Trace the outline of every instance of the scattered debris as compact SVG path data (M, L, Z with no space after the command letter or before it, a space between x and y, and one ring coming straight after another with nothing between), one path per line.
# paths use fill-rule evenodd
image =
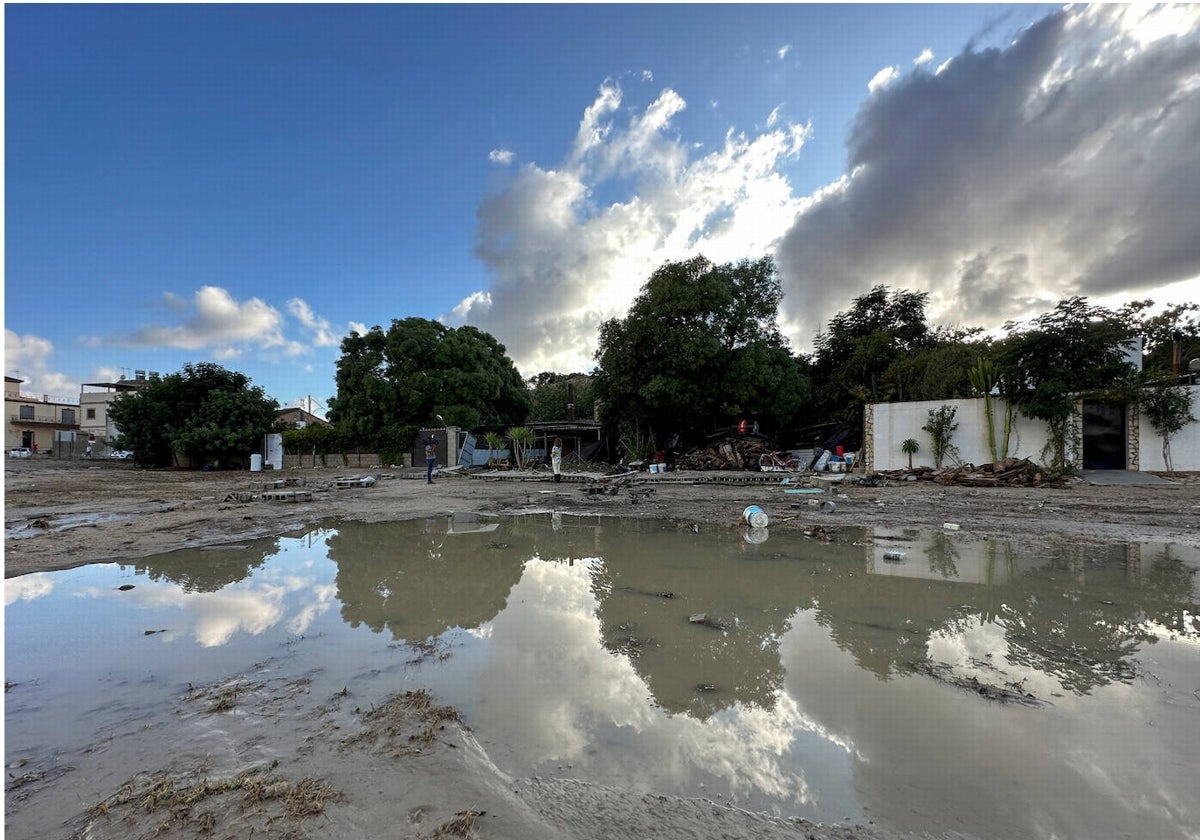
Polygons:
M875 476L893 480L922 481L935 481L944 485L978 487L1001 486L1017 486L1034 487L1062 484L1062 476L1048 474L1039 466L1026 458L1007 458L1002 460L978 466L968 463L954 467L938 469L927 467L920 467L908 470L879 471Z
M690 451L677 460L676 469L689 470L735 470L758 469L760 457L773 451L761 439L742 437L729 437L713 443L706 448Z
M707 614L702 613L689 616L689 623L698 624L722 631L727 630L729 625L719 620L708 617Z
M894 550L888 550L883 553L883 559L886 561L896 562L903 561L906 556L906 552Z
M338 477L334 479L336 488L338 489L359 488L371 487L375 485L377 479L372 475L367 476L349 477Z
M250 491L235 491L228 494L223 501L230 502L248 503L258 501L283 501L290 502L313 501L312 491L304 490L275 490L258 493Z
M130 584L125 584L115 588L119 591L128 591L134 589L136 585Z
M1015 703L1030 707L1042 707L1051 704L1025 691L1021 683L1009 683L998 685L982 682L976 676L963 676L955 674L951 665L927 660L912 663L910 667L915 672L929 676L939 681L974 693L987 699L1008 703Z
M835 535L820 526L818 526L802 531L805 537L825 543L833 543L836 539Z
M304 477L296 477L294 478L284 478L271 480L264 483L263 490L273 490L282 489L286 487L305 487L308 480Z
M631 504L637 505L639 501L646 500L655 492L655 488L649 487L630 487L628 490L630 497Z

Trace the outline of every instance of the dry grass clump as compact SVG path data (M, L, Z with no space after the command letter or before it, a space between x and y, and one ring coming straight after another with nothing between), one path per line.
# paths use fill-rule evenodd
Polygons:
M484 812L471 809L456 813L454 817L441 825L434 831L433 838L471 838L475 836L474 831L478 819Z
M344 746L381 736L394 743L399 741L402 745L395 755L414 753L435 742L438 732L444 729L447 722L460 722L458 712L451 706L437 706L425 688L394 695L381 705L372 709L363 717L369 727L362 732L343 741Z
M269 803L277 804L283 816L297 819L321 813L328 802L341 796L325 782L306 777L294 783L273 775L265 769L247 771L234 777L204 778L192 785L183 785L172 775L164 773L130 779L114 795L92 807L89 815L94 818L113 816L124 810L130 812L125 819L131 819L140 814L158 824L153 833L160 833L174 827L191 825L201 834L211 833L216 826L218 813L228 813L229 806L214 802L212 808L193 814L197 806L214 798L229 795L239 798L242 814Z
M407 646L415 652L416 656L405 663L410 666L431 663L442 664L451 657L450 645L446 642L432 638L422 641L413 641L407 642Z

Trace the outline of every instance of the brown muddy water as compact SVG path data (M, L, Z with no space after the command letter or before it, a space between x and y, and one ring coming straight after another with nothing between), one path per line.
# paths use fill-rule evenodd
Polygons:
M854 821L913 831L962 831L981 838L1200 837L1200 628L1197 579L1200 551L1176 546L993 542L958 533L841 529L830 542L785 531L701 531L648 521L543 514L512 518L455 515L403 523L339 523L266 541L6 580L5 675L6 830L11 838L67 836L73 819L137 772L286 756L287 720L343 691L361 712L399 691L424 687L457 710L499 768L512 775L568 777L624 789L706 798L752 810L830 822ZM240 677L305 688L263 718L264 734L256 743L231 743L218 714L181 718L180 705Z

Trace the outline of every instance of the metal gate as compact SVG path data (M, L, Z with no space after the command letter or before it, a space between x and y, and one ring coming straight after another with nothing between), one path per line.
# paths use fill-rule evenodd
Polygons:
M1126 457L1126 408L1124 404L1085 401L1083 405L1082 422L1082 460L1084 469L1098 469L1123 470L1127 468Z

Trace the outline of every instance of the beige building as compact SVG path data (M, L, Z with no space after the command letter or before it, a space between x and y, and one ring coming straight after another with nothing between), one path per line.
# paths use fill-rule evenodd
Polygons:
M328 421L299 407L293 407L280 408L276 412L276 420L285 424L290 428L303 429L312 426L326 426L330 425Z
M7 376L5 380L5 451L16 448L36 449L40 453L52 451L57 439L80 432L80 406L78 401L49 395L31 395L20 392L21 379Z
M118 430L109 418L109 410L116 398L122 394L139 390L149 382L144 373L139 371L140 376L131 380L123 378L115 382L83 383L80 397L80 430L84 436L93 436L98 440L111 440L117 436Z

